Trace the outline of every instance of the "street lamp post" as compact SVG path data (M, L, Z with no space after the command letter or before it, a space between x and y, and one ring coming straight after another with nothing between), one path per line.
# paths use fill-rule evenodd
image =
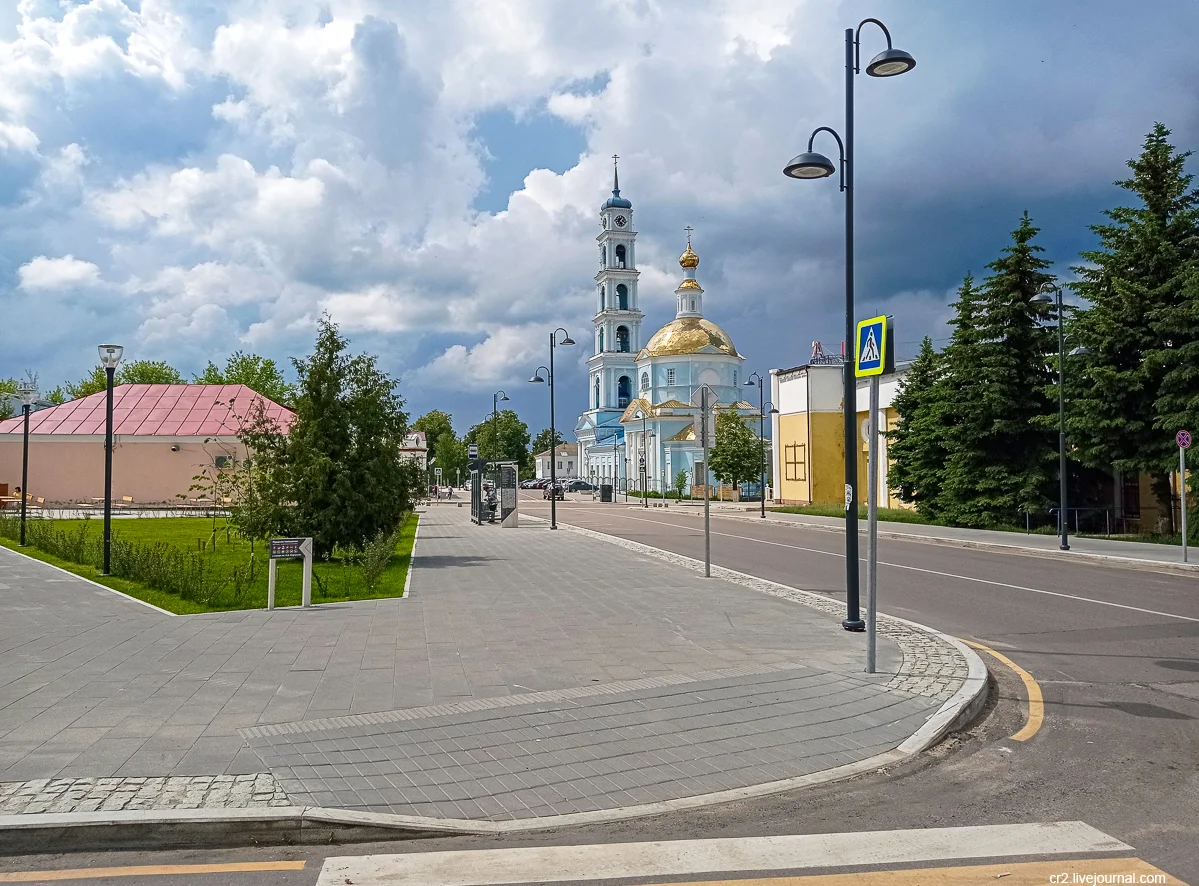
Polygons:
M746 387L752 387L758 384L758 444L761 449L759 467L761 471L761 519L766 519L766 389L763 385L763 379L759 373L752 373L746 381ZM770 409L771 415L777 414L776 404L771 404Z
M1060 550L1066 551L1070 550L1068 539L1068 471L1065 423L1064 373L1065 359L1064 313L1063 288L1049 282L1042 287L1042 291L1030 299L1036 304L1056 304L1056 321L1059 350L1058 357L1059 427L1059 490ZM1083 356L1089 353L1089 349L1078 347L1070 351L1070 356Z
M23 439L22 462L21 491L21 505L19 539L19 545L23 547L26 543L26 530L27 502L29 498L28 483L28 458L30 419L31 410L37 395L36 385L31 380L18 383L17 394L22 404L23 420Z
M493 434L494 460L498 460L500 450L498 434L498 402L503 401L509 401L509 398L502 389L493 394L493 410L492 414ZM493 465L493 471L495 475L497 494L498 496L498 468Z
M112 475L113 443L114 382L116 369L123 357L123 346L110 344L100 344L98 350L101 364L106 371L106 409L104 507L103 542L103 575L110 575Z
M641 480L643 504L643 508L648 509L648 442L653 436L647 429L647 414L643 408L641 411L641 418L643 425L643 430L640 461L644 463L639 465L639 471Z
M533 383L541 383L547 381L540 376L540 369L546 369L550 399L550 429L551 433L550 462L551 481L550 488L551 514L551 530L556 529L556 502L557 498L556 475L556 453L557 447L555 421L555 396L554 353L557 345L563 345L568 346L576 344L564 328L558 327L549 335L549 367L539 366L534 375L529 381ZM565 338L558 342L557 335L560 331Z
M846 194L845 229L846 249L845 272L845 345L852 350L855 324L854 307L853 183L854 175L854 75L860 73L860 31L868 22L877 25L886 37L887 49L874 57L866 67L866 74L875 77L891 77L905 73L915 67L915 59L906 52L892 47L891 37L885 25L877 19L867 17L856 28L845 30L845 141L830 127L818 127L810 136L807 151L793 158L782 171L789 177L800 179L825 178L839 169L829 158L812 150L814 136L822 131L830 133L837 141L840 151L840 189ZM859 631L866 629L859 610L859 580L856 415L856 380L851 360L844 364L844 427L846 515L846 594L847 616L842 625L846 630Z

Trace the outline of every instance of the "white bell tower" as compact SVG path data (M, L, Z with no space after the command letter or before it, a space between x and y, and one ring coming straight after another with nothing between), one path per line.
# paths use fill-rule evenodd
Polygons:
M595 328L593 355L588 361L590 385L588 400L589 411L622 411L637 394L636 385L635 356L642 346L641 325L643 314L638 307L638 272L636 265L632 203L620 195L617 165L618 155L614 155L614 179L612 195L602 206L600 213L601 231L597 238L600 270L595 274L597 307L593 322Z

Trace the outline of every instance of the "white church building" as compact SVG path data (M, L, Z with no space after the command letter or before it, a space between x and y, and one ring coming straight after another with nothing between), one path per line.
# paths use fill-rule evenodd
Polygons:
M612 195L600 209L602 231L598 236L600 268L596 275L597 305L593 354L589 359L589 408L580 417L575 429L579 444L581 473L600 483L614 483L615 487L663 491L672 487L678 471L687 471L687 485L704 483L703 449L692 428L698 409L690 404L692 396L703 383L715 390L718 408L734 408L745 417L758 416L758 408L742 400L743 358L724 329L704 317L703 291L695 277L700 258L691 247L690 228L685 252L679 259L684 277L676 291L676 317L643 343L641 325L644 316L638 305L638 283L632 203L621 195L615 171Z

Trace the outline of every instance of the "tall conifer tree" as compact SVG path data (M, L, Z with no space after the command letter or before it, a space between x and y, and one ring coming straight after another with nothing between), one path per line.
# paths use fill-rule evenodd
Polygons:
M888 457L894 460L888 475L890 484L903 501L914 503L921 514L936 519L947 454L945 436L947 419L942 381L943 359L933 348L931 338L924 337L918 354L899 384L899 390L892 404L899 416L897 426L888 433Z
M1001 257L987 266L993 272L978 295L970 288L969 299L977 299L974 305L960 305L955 339L947 350L946 373L954 414L947 440L949 450L941 505L944 517L959 525L984 526L1015 522L1019 511L1043 507L1055 450L1050 433L1042 427L1043 417L1051 411L1048 396L1050 373L1047 357L1051 350L1051 335L1043 326L1045 308L1031 300L1054 278L1046 272L1049 262L1038 255L1043 249L1032 242L1039 231L1026 212ZM974 311L971 327L969 309Z
M1187 402L1198 405L1196 351L1185 346L1199 334L1199 311L1184 294L1184 282L1196 258L1199 198L1183 168L1188 153L1177 153L1167 140L1171 132L1159 122L1147 136L1140 156L1127 162L1133 176L1116 184L1135 195L1137 205L1105 211L1110 223L1093 225L1101 247L1081 254L1082 265L1073 269L1080 279L1071 287L1090 303L1069 325L1074 338L1091 353L1071 363L1066 378L1071 404L1066 421L1070 439L1083 461L1095 467L1148 473L1164 528L1173 528L1169 474L1177 464L1172 429L1187 414Z

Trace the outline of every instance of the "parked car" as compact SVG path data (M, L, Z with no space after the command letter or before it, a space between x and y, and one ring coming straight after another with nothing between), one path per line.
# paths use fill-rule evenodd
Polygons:
M565 496L565 486L561 483L556 484L548 484L544 487L543 494L543 499L548 500L552 498L560 500L564 500Z
M519 484L521 489L530 489L537 488L538 480L534 478L535 479L527 479L523 481Z
M575 479L567 482L566 487L567 491L572 492L589 492L593 491L597 488L587 481L580 479Z

